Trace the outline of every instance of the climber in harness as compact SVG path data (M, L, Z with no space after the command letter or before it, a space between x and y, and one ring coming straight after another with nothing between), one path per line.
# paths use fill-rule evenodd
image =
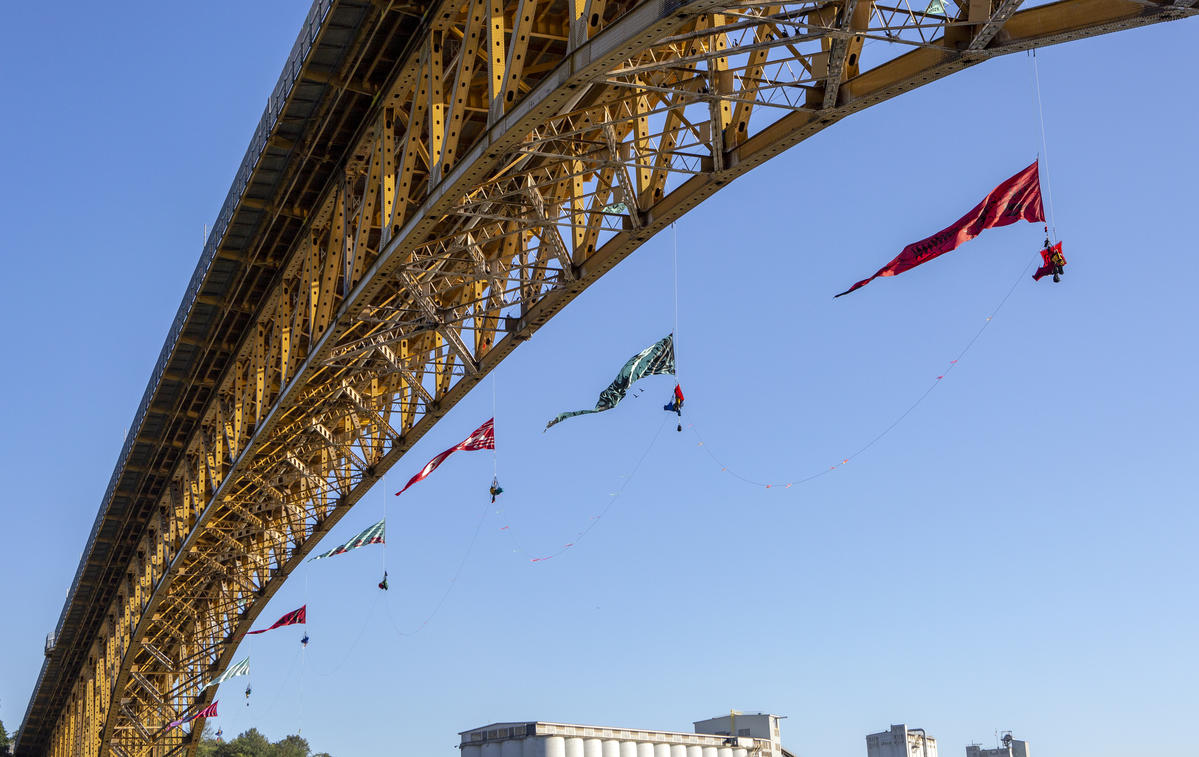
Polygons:
M1040 252L1044 264L1033 274L1034 280L1039 280L1043 277L1051 274L1055 283L1060 282L1066 263L1062 250L1062 241L1052 245L1047 237L1043 248Z
M663 410L670 412L675 412L681 420L681 412L685 399L680 386L677 382L673 391L670 402L663 407ZM680 432L682 431L681 421L676 429Z

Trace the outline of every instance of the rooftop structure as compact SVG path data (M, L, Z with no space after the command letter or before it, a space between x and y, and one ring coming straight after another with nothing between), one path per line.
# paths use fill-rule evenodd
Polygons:
M695 733L740 737L748 737L773 740L776 744L781 744L779 723L781 716L762 713L738 713L732 712L728 715L693 722Z
M1010 731L1002 733L1001 745L994 748L985 748L975 744L966 747L966 757L1029 757L1030 751L1028 743L1023 740L1014 739Z
M888 731L871 734L866 737L867 745L867 757L937 757L936 739L927 735L923 728L909 728L904 724L892 725Z

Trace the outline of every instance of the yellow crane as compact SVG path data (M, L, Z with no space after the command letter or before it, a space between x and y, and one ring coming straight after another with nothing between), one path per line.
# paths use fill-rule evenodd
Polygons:
M735 716L743 714L742 712L734 709L730 709L730 723L729 732L730 738L736 738L738 734L735 728Z

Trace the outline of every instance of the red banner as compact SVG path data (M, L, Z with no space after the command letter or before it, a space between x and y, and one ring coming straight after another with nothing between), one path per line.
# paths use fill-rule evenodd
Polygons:
M247 635L258 634L281 627L290 625L306 623L306 605L298 609L288 613L283 616L271 626L267 628L253 631L248 631Z
M899 255L869 278L858 282L837 297L854 291L876 278L897 275L955 249L962 244L976 237L985 229L1009 225L1018 221L1045 222L1039 181L1038 162L1034 163L996 187L972 210L952 225L927 238L911 244L904 248Z
M174 728L191 721L201 718L216 717L218 702L214 701L213 703L196 714L173 721L168 724L168 728Z
M415 475L408 482L396 495L397 497L414 484L423 480L453 453L459 451L474 451L490 449L495 449L493 419L489 419L459 444L439 454L432 459Z

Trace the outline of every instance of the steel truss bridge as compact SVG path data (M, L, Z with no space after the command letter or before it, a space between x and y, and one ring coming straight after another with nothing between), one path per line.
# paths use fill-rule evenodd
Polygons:
M735 178L849 115L997 55L1194 15L1196 0L1055 0L949 0L913 6L910 0L450 0L414 5L401 0L316 0L267 106L173 324L112 477L46 657L17 742L17 755L160 757L194 751L194 734L166 725L209 704L215 690L199 688L227 666L245 632L291 571L367 490L479 380L566 304L650 237Z

